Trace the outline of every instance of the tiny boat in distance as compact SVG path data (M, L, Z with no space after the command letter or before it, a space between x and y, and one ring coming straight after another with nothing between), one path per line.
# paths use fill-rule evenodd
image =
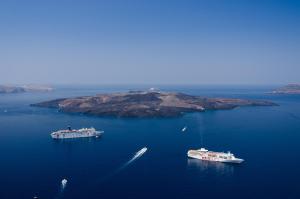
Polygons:
M213 161L227 163L241 163L245 160L234 157L234 154L230 153L231 152L226 153L222 152L218 152L208 151L207 149L203 148L202 148L198 150L189 150L187 154L188 156L188 157L202 160Z
M91 137L96 137L96 138L100 136L100 135L104 133L103 131L96 131L96 129L94 128L90 128L74 129L74 130L69 127L65 130L61 130L51 133L51 137L54 139L61 139L74 138Z
M64 178L61 182L62 187L65 188L66 186L68 181L65 179Z

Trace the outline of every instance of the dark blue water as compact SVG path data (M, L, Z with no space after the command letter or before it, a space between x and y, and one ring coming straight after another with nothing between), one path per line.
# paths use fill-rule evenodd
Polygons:
M45 100L62 97L88 95L97 93L143 89L143 87L126 86L102 87L72 87L61 87L51 93L28 94L30 93L0 95L0 199L9 199L32 198L36 195L43 199L63 198L67 199L80 198L128 198L132 199L145 198L235 198L291 198L300 198L300 96L276 95L264 94L273 87L260 87L178 86L162 87L163 90L179 91L196 95L262 99L269 99L281 105L277 107L247 107L231 110L189 114L179 118L163 119L129 119L92 117L60 113L53 109L30 107L29 104ZM187 150L202 147L217 151L231 151L238 157L245 159L244 163L240 165L232 165L220 163L206 162L188 159L186 155ZM105 130L103 137L99 139L83 139L56 141L51 139L49 135L51 131L63 128L70 124L73 128L92 127ZM125 167L120 169L139 150L146 146L149 150L141 157ZM65 189L61 190L60 183L63 178L69 179ZM187 131L182 134L181 129L187 125Z

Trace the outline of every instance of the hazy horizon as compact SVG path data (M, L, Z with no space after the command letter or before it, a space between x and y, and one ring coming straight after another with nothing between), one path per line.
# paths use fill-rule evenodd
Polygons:
M1 28L0 41L0 84L17 84L86 85L206 85L281 85L291 83L300 83L299 77L300 69L300 1L238 1L234 0L222 1L213 0L209 1L109 1L38 1L31 0L27 1L0 1L0 24Z

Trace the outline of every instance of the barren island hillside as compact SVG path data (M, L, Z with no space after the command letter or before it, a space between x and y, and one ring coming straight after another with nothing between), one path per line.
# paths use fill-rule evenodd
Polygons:
M273 106L278 105L272 102L261 100L234 99L226 98L211 98L196 96L173 92L164 92L139 91L135 92L116 93L108 94L101 94L93 96L89 96L70 98L66 98L58 99L32 104L32 106L52 108L56 108L63 112L70 113L80 113L92 115L103 116L132 117L172 117L181 115L188 112L202 112L208 110L232 109L241 106Z
M15 93L35 92L46 92L53 91L53 88L51 86L43 85L37 85L30 84L26 85L23 85L19 86L13 85L0 85L0 94Z
M300 94L300 84L289 84L287 85L276 89L271 92L273 94Z

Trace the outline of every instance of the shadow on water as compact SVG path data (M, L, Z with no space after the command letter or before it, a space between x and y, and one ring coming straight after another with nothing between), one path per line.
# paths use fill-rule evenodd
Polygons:
M189 170L195 171L201 173L205 173L212 172L222 175L230 176L234 174L234 167L240 165L227 164L219 162L203 161L204 160L192 159L188 159L187 163L188 169Z
M76 146L80 144L81 143L85 145L88 141L88 143L93 143L93 142L102 140L102 136L101 136L97 138L93 137L89 137L78 139L52 139L52 143L55 145L63 146L64 147L68 147L73 145Z

